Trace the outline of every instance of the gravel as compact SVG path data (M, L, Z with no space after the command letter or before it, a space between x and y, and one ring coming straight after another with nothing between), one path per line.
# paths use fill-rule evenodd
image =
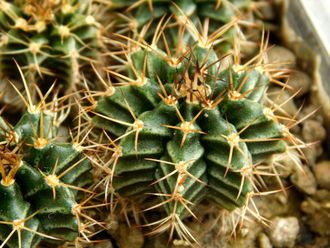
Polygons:
M318 163L313 167L316 180L317 183L319 187L330 190L330 161L326 160L319 163Z
M306 194L309 195L315 194L315 193L317 189L316 181L314 176L310 169L306 166L303 166L301 171L300 169L296 170L294 174L290 177L291 181L296 187L297 189Z
M299 232L299 225L298 221L296 217L287 217L285 218L277 217L273 219L273 220L270 227L270 237L271 241L274 246L279 248L283 247L294 247L295 243L295 241Z

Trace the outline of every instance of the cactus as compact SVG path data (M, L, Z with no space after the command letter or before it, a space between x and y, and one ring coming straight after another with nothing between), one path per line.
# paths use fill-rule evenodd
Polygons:
M0 24L1 34L0 57L0 72L2 84L6 83L8 79L12 81L20 81L16 73L15 59L21 67L28 82L32 84L37 84L42 91L46 92L55 81L62 93L66 93L76 89L81 78L80 71L87 66L93 61L99 60L99 52L101 48L101 25L96 21L91 12L91 1L87 0L82 1L72 0L67 1L63 0L59 1L50 0L44 1L35 0L23 1L10 1L0 0Z
M172 2L168 0L162 1L122 1L120 0L111 2L111 7L115 9L122 8L126 8L126 12L133 18L132 22L136 22L134 26L132 23L131 27L137 28L137 32L139 30L152 19L156 20L155 23L158 23L157 19L169 14L182 15L178 9L178 8L187 16L194 21L199 19L210 18L215 26L219 27L219 23L225 24L231 21L231 19L235 17L238 9L242 9L248 6L252 2L248 0L239 1L232 3L229 1L225 3L221 3L214 1L205 1L203 2L194 0L182 1L175 1L176 6L172 4Z
M170 229L171 236L175 229L181 239L195 240L183 225L182 220L188 216L195 216L192 207L204 199L211 201L216 205L230 211L246 206L252 196L257 189L254 180L254 175L267 175L264 167L259 165L271 159L273 154L285 152L288 145L294 138L286 127L279 122L280 118L272 111L276 108L266 107L263 102L270 81L277 82L276 78L282 72L276 72L263 62L266 44L262 42L260 54L241 66L238 52L234 57L234 64L224 67L218 55L214 50L211 42L200 43L200 39L178 57L171 56L170 49L166 53L155 46L142 41L138 42L139 48L127 53L128 71L127 75L109 71L113 76L120 79L118 85L110 85L107 89L92 107L92 124L107 131L109 140L114 144L110 180L110 185L120 197L132 200L141 200L145 196L153 194L162 200L146 210L163 207L167 213L167 218L148 224L157 228L154 232Z
M51 104L45 104L45 98L37 105L33 105L29 91L27 91L28 99L23 98L28 108L16 125L11 126L4 118L0 118L0 214L0 247L34 247L41 242L60 243L73 240L83 233L82 227L86 224L82 218L84 206L90 198L79 203L85 195L94 193L84 188L92 183L91 165L88 159L84 156L82 148L78 142L66 143L56 141L58 126L63 119L61 112L55 111L58 103L55 99Z
M188 0L172 1L168 0L162 1L128 1L116 0L109 4L113 12L117 12L120 18L116 18L117 23L116 26L118 28L117 32L121 34L128 34L133 33L133 38L137 39L142 36L146 40L150 41L151 38L164 17L166 18L172 15L176 18L171 20L171 26L166 33L166 37L170 45L182 42L182 39L190 39L189 35L186 37L178 36L173 31L177 26L179 30L187 29L187 22L192 22L196 26L203 26L203 31L207 30L208 34L215 32L221 27L229 26L228 30L223 34L221 44L215 47L223 52L232 48L234 41L239 39L242 47L241 52L250 57L259 51L256 43L260 41L263 28L269 29L272 26L267 22L271 20L271 16L264 14L263 8L271 9L270 4L265 1L240 0L210 1Z
M126 8L130 17L119 15L131 23L127 30L116 23L117 37L125 38L127 45L108 38L107 43L127 50L111 53L111 57L124 64L110 64L108 79L116 83L108 85L94 67L95 72L106 90L102 92L86 91L87 96L76 101L78 105L88 99L93 105L80 109L81 116L92 122L82 124L78 120L77 139L71 142L57 142L59 126L64 117L59 114L57 96L53 102L47 103L46 96L50 95L56 82L63 94L76 90L81 78L81 70L97 60L101 46L100 25L91 14L92 0L46 0L10 1L0 0L0 76L3 84L9 78L28 109L14 126L0 116L0 247L34 247L45 244L50 246L62 244L79 246L82 240L89 242L96 225L103 226L83 211L107 205L102 203L91 205L97 187L102 185L107 200L110 194L111 215L120 202L135 202L148 202L143 211L161 210L162 218L145 225L154 228L152 234L168 230L171 238L175 235L189 242L198 242L184 223L185 217L197 217L194 211L197 204L207 202L229 212L243 208L242 219L246 212L254 212L248 206L253 196L261 194L258 186L263 184L262 176L272 176L274 155L287 153L290 147L301 149L301 142L288 131L296 124L285 126L280 121L295 122L290 117L277 115L281 106L273 105L267 98L267 89L272 81L284 86L278 79L283 77L284 70L278 71L265 63L266 41L261 37L260 53L250 59L246 51L242 52L245 38L257 30L257 38L261 34L257 7L263 5L265 1L239 0L209 1L190 0L186 1L121 1L95 1L107 4L118 12ZM95 177L107 176L92 187L91 161L101 171L93 173ZM28 79L29 85L24 79L22 85L16 88L19 78L14 67L17 62L21 65L20 76ZM88 73L85 86L98 83ZM19 92L25 87L27 99ZM92 149L92 155L85 154L84 149ZM133 35L125 37L126 31L133 31ZM35 98L41 98L38 105L33 104ZM81 147L84 142L89 143L87 148ZM152 17L156 22L147 22Z

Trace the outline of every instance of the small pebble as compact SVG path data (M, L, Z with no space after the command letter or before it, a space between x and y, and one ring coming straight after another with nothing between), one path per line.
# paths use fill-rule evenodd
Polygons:
M242 43L241 41L240 48L241 54L248 58L254 57L257 52L258 54L259 48L258 43L251 41L243 41ZM257 31L253 33L250 32L249 34L254 37L259 37L259 31Z
M289 50L286 48L279 46L275 46L269 50L267 54L269 64L270 63L276 65L277 68L291 68L295 67L296 63L296 58L294 54Z
M112 242L109 240L107 241L103 241L99 243L94 244L93 247L98 248L113 248Z
M275 154L273 157L273 162L280 165L276 166L275 166L277 173L282 177L280 178L285 178L289 177L292 173L299 169L298 164L301 166L301 161L299 157L299 153L298 152L294 150L291 150L286 153L279 154Z
M322 124L322 123L319 122L311 119L312 120L308 120L304 121L303 126L302 133L304 141L307 142L321 141L325 139L326 137L326 131Z
M330 190L330 161L323 161L321 162L316 164L313 168L317 184L322 188Z
M66 142L68 141L68 137L70 137L70 133L68 127L67 127L60 125L62 126L59 126L58 132L57 141L62 142Z
M249 232L248 228L243 228L242 227L241 232L242 237L246 237L247 236Z
M190 246L189 242L185 241L186 240L174 239L173 242L174 247L190 247Z
M309 105L305 105L301 111L298 116L298 119L304 118L307 115L309 115L309 118L307 119L312 119L318 121L319 123L323 123L324 119L323 114L322 116L322 111L317 109L321 106L314 104L307 104ZM311 114L312 113L314 114Z
M314 197L315 197L315 199L321 202L325 202L329 203L330 201L330 191L325 189L321 189L317 191ZM326 208L329 208L330 209L329 207Z
M312 215L320 208L318 203L316 202L311 198L307 198L307 200L303 201L300 206L300 208L303 212L307 214Z
M272 222L270 228L269 233L271 241L274 246L279 248L283 247L294 247L295 243L295 241L299 232L299 225L298 221L296 217L285 217L287 218L276 217Z
M300 97L304 95L309 92L312 82L311 78L305 73L300 71L294 71L290 76L288 80L288 85L289 85L294 88L292 93L294 93L299 90L299 93L295 96Z
M286 91L276 88L273 88L268 91L268 96L275 104L279 106L282 105L281 108L282 109L291 116L295 116L298 111L298 109L297 107L293 100L291 95ZM282 114L281 111L278 111L280 115ZM282 103L286 102L285 103L285 104Z
M316 244L318 245L313 248L319 248L324 247L322 248L330 247L330 238L328 237L316 237L315 241L315 245Z
M306 149L304 149L304 155L307 159L308 163L308 165L312 166L315 165L316 162L318 157L323 154L323 149L321 143L316 143Z
M267 2L262 2L262 5L261 3L259 7L258 5L258 11L259 11L261 15L263 20L274 20L277 16L275 12L275 10L274 5L270 2L265 1Z
M298 189L304 193L310 195L315 194L317 189L316 181L313 174L310 169L306 166L303 166L302 169L304 170L299 169L294 172L295 173L290 176L291 181L296 187Z
M0 84L0 102L1 106L7 105L6 109L5 109L7 113L15 113L25 108L24 102L22 101L21 100L14 87L10 84L8 79L3 79ZM12 80L11 83L21 92L23 91L22 87L22 83L15 81L17 80Z
M120 248L142 248L144 243L144 236L142 233L141 228L135 227L129 227L125 225L121 225L120 227L119 236L116 240L119 245Z
M264 233L260 233L258 237L259 247L260 248L271 248L273 247L268 236Z
M330 223L329 212L327 212L324 210L317 212L312 216L309 216L308 223L312 231L322 236L327 236L329 239L330 233L330 228L329 230Z
M280 203L284 205L288 203L288 199L285 195L281 194L278 194L276 197L276 198Z

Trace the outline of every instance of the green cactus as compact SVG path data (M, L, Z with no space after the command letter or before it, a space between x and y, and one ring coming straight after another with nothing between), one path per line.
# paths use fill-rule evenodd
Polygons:
M71 241L77 238L84 223L81 217L83 207L79 200L87 193L93 193L84 188L92 183L91 165L84 155L78 143L62 143L56 141L58 125L61 118L58 113L44 108L43 101L38 105L29 104L28 111L24 113L16 125L12 126L1 117L0 120L0 247L35 247L41 242L56 243L60 242Z
M88 0L30 0L0 1L0 81L10 79L15 85L19 80L15 67L17 63L21 65L20 76L28 78L29 86L23 79L23 86L16 89L28 109L16 125L12 126L0 116L0 247L35 247L41 244L57 245L67 241L89 240L86 229L91 226L102 225L83 213L84 206L95 194L87 188L92 184L91 161L108 174L109 178L102 178L94 188L106 183L105 194L116 194L119 200L140 201L152 199L152 205L145 206L144 211L161 208L164 218L146 225L155 228L154 233L170 229L170 237L175 231L179 238L191 241L197 241L182 222L186 217L195 216L194 209L201 201L207 201L223 209L230 211L246 207L257 188L254 175L269 175L269 166L262 166L271 161L274 154L286 152L289 144L295 141L288 128L280 123L281 118L273 112L279 108L264 104L267 88L282 73L273 70L269 65L264 65L265 40L262 35L260 54L241 65L242 49L241 35L249 35L249 25L261 27L255 21L255 3L251 0L205 1L201 0L173 1L111 1L110 6L118 12L126 8L131 17L124 17L131 22L128 28L134 35L125 37L125 31L117 24L118 37L124 38L129 43L118 46L119 42L108 39L108 43L127 50L110 55L124 65L109 65L109 80L118 79L115 85L111 85L103 92L90 92L82 101L89 100L94 104L81 111L80 117L91 118L94 131L84 124L81 131L80 118L77 139L83 134L83 141L79 142L63 143L56 141L61 120L58 116L56 101L49 103L41 96L50 94L55 80L64 94L75 89L81 78L80 70L97 59L101 48L100 25L91 14L92 1ZM99 149L87 159L80 144L86 141L92 143L87 147ZM240 11L251 18L248 22L242 21ZM40 97L42 102L38 105L32 105L33 99ZM107 84L93 67L102 84ZM27 99L19 91L25 87ZM108 205L102 203L85 209ZM110 142L110 148L103 143L104 139ZM33 84L38 85L35 91L31 94ZM223 62L222 56L233 59ZM173 13L174 19L165 19ZM111 211L117 205L111 203ZM157 22L147 23L152 18ZM88 219L82 222L81 217Z
M247 9L251 2L250 0L229 1L221 3L218 1L203 1L193 0L183 1L185 0L175 1L176 7L171 0L157 1L128 1L116 0L111 3L111 8L128 8L127 12L133 16L136 23L136 27L140 29L152 19L158 19L170 13L173 14L180 15L178 8L180 8L184 14L193 20L196 20L200 18L209 18L213 20L215 26L220 23L224 24L230 22L236 15L238 9Z
M101 48L101 26L94 18L91 13L91 1L87 0L80 1L74 0L65 1L67 0L56 1L52 0L42 1L37 0L21 1L10 1L0 0L0 24L1 34L0 57L0 77L4 84L8 79L12 81L19 80L17 75L14 60L20 65L28 82L38 84L39 88L45 93L55 81L63 93L69 92L76 88L81 78L80 71L92 62L99 59L99 52Z
M258 2L251 0L227 0L223 1L211 0L181 0L177 1L165 0L159 1L155 0L149 1L129 1L117 0L110 3L110 7L115 13L118 12L121 18L116 18L117 23L118 33L133 33L133 37L137 39L141 37L149 41L162 23L162 18L174 15L175 18L170 21L170 27L166 32L166 37L170 45L187 40L191 39L191 34L184 37L177 34L175 26L179 30L189 29L189 22L192 22L197 28L203 26L203 32L207 31L209 36L212 33L217 32L220 27L228 27L226 31L222 36L221 45L217 46L222 52L227 51L232 48L234 42L239 39L241 46L245 48L240 51L247 56L251 56L258 52L258 47L256 43L260 40L262 34L261 30L264 28L268 29L270 26L267 22L269 17L264 15L259 8L271 5L265 1Z
M246 205L255 188L253 176L258 170L258 164L267 161L273 154L285 152L287 147L286 138L290 132L280 123L272 110L262 103L272 76L264 66L262 53L244 65L240 65L238 57L234 58L235 63L226 68L221 67L221 61L211 45L197 43L180 57L172 57L155 46L148 46L141 42L141 47L130 54L128 58L129 73L127 77L116 72L110 72L120 80L118 86L110 86L98 100L93 111L92 123L97 127L106 130L110 135L111 143L118 141L114 148L111 182L113 188L122 197L130 199L142 199L146 193L153 193L162 199L160 203L148 208L164 207L168 215L164 220L156 221L150 225L158 225L158 230L176 229L180 237L190 240L194 238L182 229L182 219L193 214L192 210L194 205L205 199L213 201L217 206L231 211Z

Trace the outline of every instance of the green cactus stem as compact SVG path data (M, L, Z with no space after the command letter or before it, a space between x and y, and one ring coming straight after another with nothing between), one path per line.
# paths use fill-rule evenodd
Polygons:
M120 196L130 199L140 199L151 194L160 197L161 201L147 210L163 207L168 215L164 220L155 222L150 225L157 225L159 230L175 228L180 237L193 238L183 231L181 224L183 218L193 215L192 208L202 200L210 200L220 207L231 211L246 205L250 197L256 189L254 182L254 174L261 169L257 166L270 159L273 154L286 152L289 130L281 124L271 108L264 106L263 100L272 77L263 64L263 58L260 54L245 65L240 65L238 57L234 58L235 63L225 68L221 68L221 61L211 46L206 47L197 43L179 58L174 58L154 46L141 45L140 49L134 50L128 59L129 77L115 72L109 72L120 79L118 86L110 86L98 100L95 109L91 112L93 125L110 133L111 142L117 141L112 168L111 185Z
M12 126L2 118L0 118L0 236L0 246L31 248L37 246L40 242L61 243L74 240L79 236L80 227L83 223L80 219L81 207L79 200L86 194L92 194L85 187L91 184L92 180L91 167L89 160L85 157L80 146L75 143L62 143L56 141L58 124L57 114L50 110L44 110L40 105L28 108L16 125Z
M99 60L102 43L101 30L101 26L95 19L91 11L91 1L87 0L79 1L74 0L66 1L54 1L50 0L44 1L35 0L27 1L10 1L0 0L0 28L1 32L0 55L0 75L2 83L6 83L8 79L12 81L19 81L16 71L14 60L20 65L28 82L37 84L42 91L46 92L55 81L62 93L66 93L76 89L81 77L80 71L89 66L90 62L94 62Z
M269 30L271 28L269 16L263 14L262 9L266 8L271 9L269 2L263 1L257 2L250 0L233 0L219 1L211 0L207 1L193 0L181 0L173 2L169 0L159 1L154 0L150 1L133 1L117 0L110 3L111 14L117 13L119 17L114 19L116 20L115 30L121 34L126 34L136 39L143 37L147 41L151 42L153 35L162 24L168 21L168 17L172 15L176 18L169 19L170 27L166 31L166 37L171 46L183 40L191 40L190 35L182 36L177 34L177 30L181 31L187 28L189 22L193 22L196 27L204 26L202 27L204 33L207 29L208 35L217 31L221 27L228 27L226 31L222 36L222 42L215 47L223 52L230 50L233 47L235 40L239 39L242 47L241 52L246 56L253 57L258 51L258 47L256 43L261 39L263 29Z

